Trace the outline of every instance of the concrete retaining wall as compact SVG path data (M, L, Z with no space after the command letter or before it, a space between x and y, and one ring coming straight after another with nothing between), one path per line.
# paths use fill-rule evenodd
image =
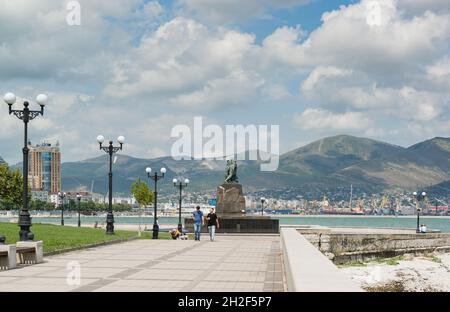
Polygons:
M281 228L281 233L282 253L286 276L288 291L293 292L362 292L362 289L344 273L340 271L333 263L294 228Z
M320 229L310 230L298 229L299 232L318 249L332 260L336 264L343 264L352 261L365 261L380 258L391 257L408 253L419 254L436 251L441 251L445 252L450 250L450 234L441 233L415 234L362 234L340 233L333 233L331 229Z

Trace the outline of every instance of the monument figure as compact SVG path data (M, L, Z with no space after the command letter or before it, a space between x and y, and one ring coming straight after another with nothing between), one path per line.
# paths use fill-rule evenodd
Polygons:
M217 188L217 202L216 211L219 215L226 216L240 216L245 215L245 199L243 195L242 185L238 183L237 170L237 162L234 160L227 160L226 166L224 183Z
M238 183L237 170L237 162L233 160L227 160L226 172L225 177L225 183Z
M217 187L216 200L216 212L220 221L221 226L218 232L223 233L279 233L279 220L264 216L259 216L246 215L246 203L242 185L238 182L237 170L238 166L236 160L227 160L226 165L224 182ZM193 231L194 227L192 218L185 219L186 227Z

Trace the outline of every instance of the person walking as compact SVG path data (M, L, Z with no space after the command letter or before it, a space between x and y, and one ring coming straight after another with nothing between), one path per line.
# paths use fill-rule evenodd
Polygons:
M216 228L219 229L219 221L214 208L211 208L210 212L207 216L206 219L208 222L208 228L210 236L210 239L212 242L215 241L215 236Z
M198 206L197 205L196 210L193 214L194 228L195 237L195 241L200 241L200 238L202 225L204 225L204 218L203 213L200 209L200 206Z

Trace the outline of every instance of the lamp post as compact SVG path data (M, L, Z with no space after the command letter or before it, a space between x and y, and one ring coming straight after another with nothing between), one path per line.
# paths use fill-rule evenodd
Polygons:
M44 108L48 101L48 96L44 94L37 95L36 102L41 106L39 111L30 110L28 101L23 102L24 110L13 110L12 107L16 100L16 96L12 93L8 93L4 95L4 100L9 107L9 115L13 114L24 123L24 136L23 159L23 206L20 212L18 224L20 228L19 235L21 241L29 241L34 239L34 235L31 231L32 221L28 209L29 205L28 198L28 156L29 152L28 145L28 123L40 115L44 115Z
M77 197L78 209L78 227L81 227L81 219L80 215L81 205L81 200L82 196L78 193L77 192L76 199Z
M266 201L266 198L262 197L261 200L261 214L263 217L264 213L264 205Z
M158 171L157 173L156 170L154 174L152 174L152 169L149 167L145 169L148 176L148 178L153 180L154 182L154 213L153 215L154 219L153 230L153 234L152 239L158 239L159 230L159 226L157 220L157 183L160 179L164 178L166 172L167 172L166 168L161 168L160 173L161 171L161 175L158 175Z
M182 234L182 221L181 217L182 209L182 190L188 186L190 182L190 180L189 179L185 179L184 182L180 181L176 180L178 179L173 179L174 188L175 187L179 189L179 218L178 229Z
M112 206L112 187L113 175L112 171L113 157L114 154L123 149L123 145L126 139L122 136L117 137L117 141L121 146L114 146L113 141L109 141L109 146L103 146L103 144L105 139L102 135L98 135L97 139L100 149L109 154L109 203L107 215L107 219L106 234L109 235L114 235L114 218Z
M58 195L59 200L60 204L61 214L61 226L64 226L64 202L67 195L66 193L59 192Z
M420 233L420 216L421 208L419 207L419 203L420 203L425 199L427 195L426 192L420 192L422 193L414 192L413 195L416 201L417 219L417 224L416 233Z

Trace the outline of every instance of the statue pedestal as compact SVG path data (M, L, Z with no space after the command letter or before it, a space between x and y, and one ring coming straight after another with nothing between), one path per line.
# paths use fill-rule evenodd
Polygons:
M217 199L216 212L218 216L225 217L234 217L245 216L245 209L246 207L245 202L245 198L243 195L243 189L241 184L233 183L227 183L220 185L217 189Z
M264 233L269 234L279 234L279 219L271 219L270 217L256 216L227 216L223 217L218 213L220 228L216 229L216 233L227 234L239 233L246 234L260 234ZM192 218L185 218L185 230L191 233L195 232L194 231L193 221ZM202 227L202 233L208 233L208 228L206 225Z
M279 220L263 216L246 216L245 210L246 206L242 185L237 183L227 183L220 185L217 189L217 198L216 213L219 219L220 228L215 230L218 233L279 233ZM193 232L193 222L192 218L185 219L185 227L188 232ZM202 232L207 232L208 230L206 225L202 228Z

